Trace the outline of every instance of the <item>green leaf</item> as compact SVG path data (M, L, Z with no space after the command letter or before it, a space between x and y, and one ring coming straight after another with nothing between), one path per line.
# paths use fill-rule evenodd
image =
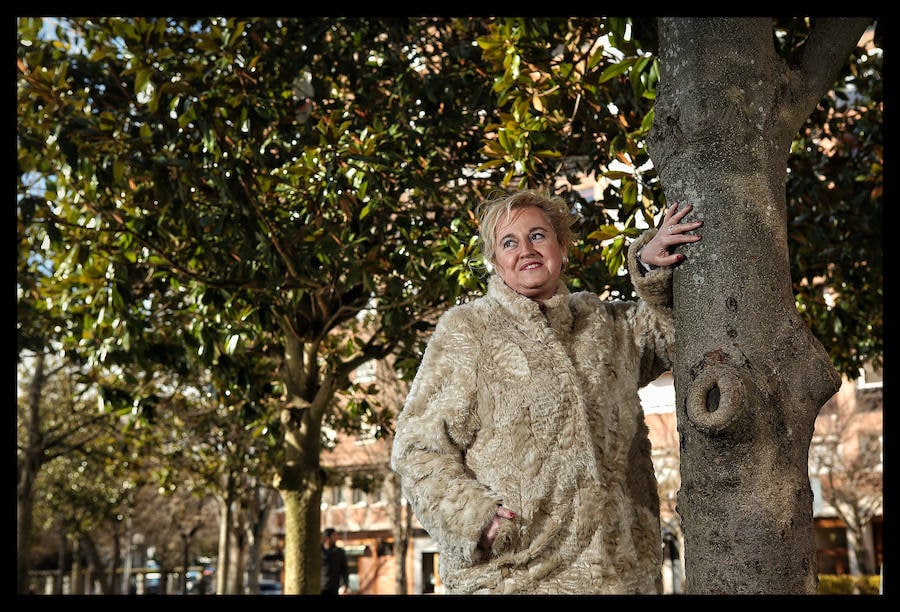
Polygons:
M604 225L586 235L589 240L604 241L620 236L621 232L615 225Z
M634 58L625 58L603 70L598 80L598 83L602 84L626 72L631 69L634 63Z

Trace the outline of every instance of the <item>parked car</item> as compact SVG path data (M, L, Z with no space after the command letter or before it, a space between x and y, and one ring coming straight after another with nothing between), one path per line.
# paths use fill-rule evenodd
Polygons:
M162 574L158 571L144 573L143 589L145 594L159 594L160 592ZM147 567L155 570L159 570L159 564L153 560L147 560Z
M259 594L264 595L282 595L282 585L279 581L268 579L259 580Z

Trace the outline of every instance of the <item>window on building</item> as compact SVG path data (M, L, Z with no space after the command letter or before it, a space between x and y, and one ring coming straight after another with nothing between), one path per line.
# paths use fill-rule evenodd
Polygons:
M421 557L422 567L422 593L443 593L443 588L440 577L438 573L439 558L439 553L435 552L424 552Z
M849 564L848 549L846 534L846 527L840 519L824 517L814 521L818 569L818 574L835 574L839 575L848 573Z
M373 503L384 503L386 499L385 494L385 490L386 484L384 480L381 480L377 485L373 492L372 497Z
M377 542L377 549L376 549L378 557L385 557L392 556L394 553L393 541L389 541L384 539L379 539Z

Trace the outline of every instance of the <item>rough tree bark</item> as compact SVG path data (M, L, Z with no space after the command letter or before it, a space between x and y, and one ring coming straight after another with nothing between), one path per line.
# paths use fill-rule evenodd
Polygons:
M813 532L812 493L807 470L807 457L815 420L822 405L839 389L840 378L819 341L809 331L796 310L792 292L787 243L786 170L791 141L824 94L872 19L817 19L798 65L791 65L775 51L771 18L659 18L661 78L649 148L669 201L695 205L694 219L704 219L703 240L685 250L688 259L675 273L676 361L674 372L681 455L681 487L677 501L685 539L686 590L692 594L814 594L818 587Z

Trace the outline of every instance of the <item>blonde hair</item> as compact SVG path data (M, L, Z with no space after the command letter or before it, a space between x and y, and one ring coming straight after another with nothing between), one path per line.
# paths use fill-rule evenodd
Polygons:
M521 209L533 206L539 208L549 220L564 254L574 242L574 234L572 227L578 218L571 211L570 206L561 197L544 195L532 190L526 190L484 201L478 208L480 221L479 226L479 237L482 254L486 264L490 267L495 263L494 249L496 228L502 219L508 219L514 210Z

